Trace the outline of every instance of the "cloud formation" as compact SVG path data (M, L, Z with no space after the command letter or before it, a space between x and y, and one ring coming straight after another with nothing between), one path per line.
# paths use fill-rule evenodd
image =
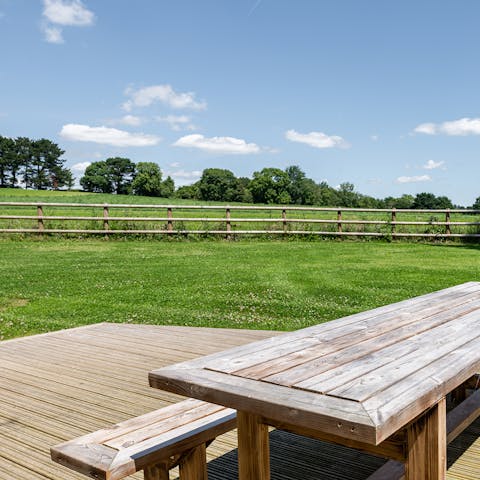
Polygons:
M206 110L207 106L206 101L197 101L195 98L196 96L194 92L189 92L179 93L174 90L171 85L165 84L163 85L155 85L135 90L129 87L125 93L131 98L123 104L123 109L129 112L135 107L148 107L157 101L174 109Z
M168 124L173 131L190 130L194 130L196 129L195 125L191 124L192 120L190 116L184 115L168 115L163 117L159 116L155 117L156 121Z
M421 175L419 176L401 176L396 179L397 183L403 183L401 184L408 183L414 183L431 181L431 177L428 175Z
M80 162L73 165L72 165L71 169L75 175L76 174L79 175L83 175L87 167L91 165L91 162L85 161L87 162Z
M67 140L75 141L90 142L118 147L135 147L152 146L157 144L162 140L158 137L141 133L132 133L114 128L109 128L104 126L98 127L92 127L87 125L77 124L67 124L62 127L60 135Z
M442 134L450 136L480 135L480 118L463 118L457 120L444 122L439 124L431 123L424 123L417 126L414 130L415 133L420 133L430 135L437 135Z
M428 160L426 164L422 166L424 167L423 168L427 170L431 170L442 167L445 163L444 161L435 162L434 160Z
M42 12L45 22L42 26L46 42L58 44L64 43L62 26L73 26L82 27L94 25L95 20L95 16L93 12L87 9L81 0L43 0L44 7Z
M260 152L260 147L254 143L247 143L245 140L232 137L215 137L207 138L200 134L192 134L179 138L172 146L191 148L194 148L212 153L233 154L252 154Z
M303 143L315 148L323 149L328 148L348 148L349 144L340 136L329 136L321 132L312 132L305 134L300 133L292 129L285 132L285 138L290 141L294 142Z

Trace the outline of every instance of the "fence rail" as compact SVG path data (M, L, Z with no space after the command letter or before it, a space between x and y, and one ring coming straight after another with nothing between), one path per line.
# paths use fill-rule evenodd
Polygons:
M480 210L455 209L435 210L381 209L283 206L150 205L17 202L0 202L0 234L76 234L109 235L128 234L169 235L222 235L230 239L237 235L296 235L381 237L398 238L407 237L436 238L480 238Z

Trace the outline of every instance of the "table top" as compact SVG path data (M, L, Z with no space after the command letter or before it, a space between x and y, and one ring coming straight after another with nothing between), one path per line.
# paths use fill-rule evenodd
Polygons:
M267 421L317 430L329 434L377 445L435 404L444 396L480 370L480 282L471 282L296 331L153 371L149 375L151 386L262 416Z

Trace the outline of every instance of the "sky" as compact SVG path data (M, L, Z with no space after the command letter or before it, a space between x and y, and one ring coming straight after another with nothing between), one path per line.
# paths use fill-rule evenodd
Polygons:
M335 186L350 181L359 192L381 198L426 192L448 196L457 205L470 206L480 194L480 2L476 0L363 0L0 0L0 136L52 139L65 150L66 164L78 179L88 164L114 156L159 163L164 175L172 175L177 186L197 181L205 167L225 168L245 177L265 167L300 166L310 178Z

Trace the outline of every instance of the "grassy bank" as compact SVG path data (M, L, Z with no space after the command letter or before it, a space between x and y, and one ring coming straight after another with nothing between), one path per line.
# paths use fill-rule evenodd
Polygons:
M183 242L75 240L30 240L21 241L0 240L0 335L3 339L103 321L269 329L296 329L467 281L480 279L480 247L455 245L391 244L376 242L283 242L279 241L235 242Z

